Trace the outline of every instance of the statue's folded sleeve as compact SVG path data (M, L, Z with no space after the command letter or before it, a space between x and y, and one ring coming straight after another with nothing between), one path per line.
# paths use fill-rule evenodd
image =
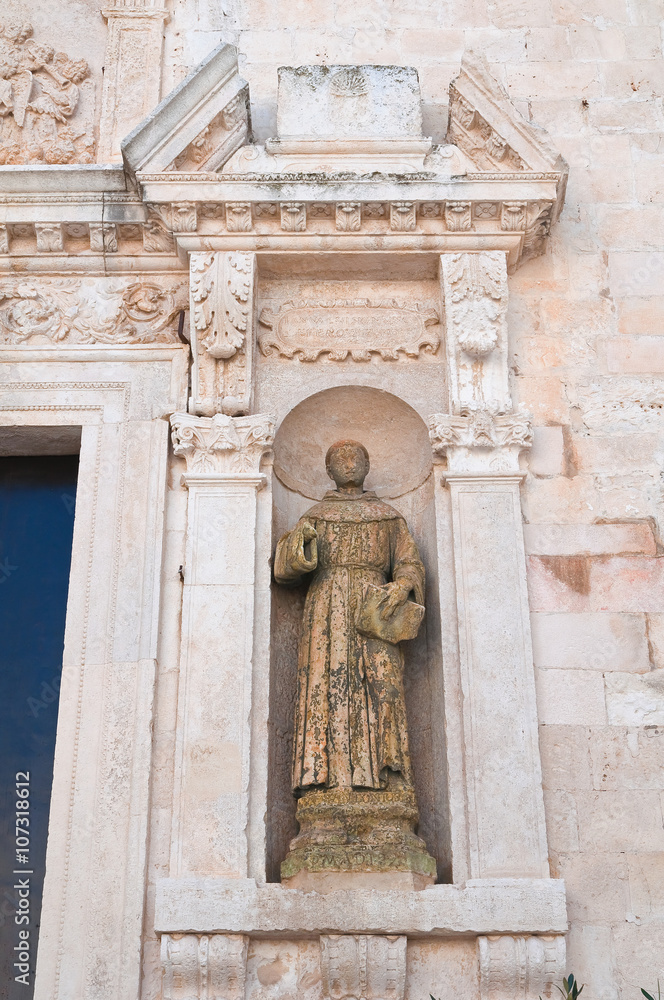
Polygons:
M302 518L298 523L295 528L281 537L277 544L274 562L274 577L277 582L283 584L296 583L305 575L316 569L317 565L317 541L314 537L309 544L311 555L309 559L306 558L301 527L306 519Z

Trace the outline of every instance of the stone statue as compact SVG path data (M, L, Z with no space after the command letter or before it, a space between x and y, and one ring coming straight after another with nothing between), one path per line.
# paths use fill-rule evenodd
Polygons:
M303 516L294 529L279 540L273 572L277 583L288 584L310 577L299 646L297 703L294 730L293 788L298 800L299 833L282 868L282 880L293 885L316 885L311 873L409 873L405 884L422 885L431 882L435 864L414 832L417 814L408 744L403 674L404 661L399 639L415 637L423 612L425 573L416 545L401 514L362 487L369 470L369 456L364 446L351 440L334 443L326 456L326 470L337 486Z

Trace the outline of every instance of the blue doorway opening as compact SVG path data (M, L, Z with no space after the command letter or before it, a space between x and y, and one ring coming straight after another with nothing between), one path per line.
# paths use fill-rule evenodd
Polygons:
M72 544L78 463L78 455L32 455L25 457L0 457L0 815L1 858L0 863L0 1000L31 999L33 993L47 837Z

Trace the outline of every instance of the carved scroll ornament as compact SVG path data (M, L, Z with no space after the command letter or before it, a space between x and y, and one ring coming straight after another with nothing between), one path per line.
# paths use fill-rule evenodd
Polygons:
M209 935L182 934L178 935L163 935L161 939L161 958L163 970L163 1000L223 1000L243 1000L245 993L246 965L248 940L246 935L215 934Z
M560 935L542 936L523 936L502 935L488 937L480 936L477 940L480 974L480 993L482 1000L527 1000L538 995L551 996L553 985L565 975L566 950L564 937Z
M94 96L92 84L84 82L90 71L86 60L75 60L32 38L33 30L29 23L16 28L0 25L0 164L52 163L93 163L95 146L92 119Z
M178 313L187 306L186 289L181 285L169 288L147 282L100 278L89 281L68 280L50 283L42 282L12 281L0 286L0 344L79 343L128 344L135 343L178 343Z
M192 319L197 331L198 342L213 358L226 360L234 356L244 345L250 318L254 263L254 253L235 252L226 254L202 253L192 254L191 265L191 294L193 306ZM223 275L217 274L217 265L224 271Z
M321 935L320 941L321 953L321 966L324 994L330 1000L402 1000L405 992L407 940L405 936L359 935Z
M259 324L271 331L259 337L259 346L262 354L268 356L274 353L289 359L298 358L302 361L314 361L324 354L331 360L341 361L350 356L353 361L368 361L373 353L385 360L396 360L400 354L416 359L420 353L434 354L441 343L438 330L439 316L433 307L403 303L393 299L373 302L367 299L323 301L297 300L286 302L276 312L266 306L259 315Z

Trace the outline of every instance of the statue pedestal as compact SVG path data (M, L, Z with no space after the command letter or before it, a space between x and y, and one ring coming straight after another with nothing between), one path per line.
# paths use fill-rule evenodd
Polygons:
M288 887L316 891L328 891L345 888L406 889L422 889L435 882L436 870L434 859L428 854L424 841L415 834L418 812L413 789L398 787L383 790L319 789L306 792L298 801L297 814L301 832L291 842L289 852L281 867L282 884Z

